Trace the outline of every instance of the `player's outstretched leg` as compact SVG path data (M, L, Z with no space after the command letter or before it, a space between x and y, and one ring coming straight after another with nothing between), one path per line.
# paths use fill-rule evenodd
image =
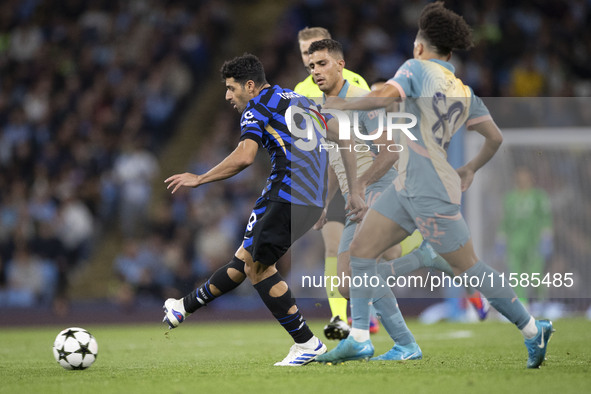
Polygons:
M529 339L525 339L525 343L528 353L527 368L538 368L544 361L548 343L554 331L552 322L548 320L536 320L535 324L538 330L538 334L534 337Z
M190 315L190 313L186 312L183 303L183 299L178 299L170 298L165 301L163 307L165 315L163 319L163 322L168 324L169 328L172 329L178 327L178 325L184 321L186 317Z
M231 262L220 268L201 286L181 299L168 298L163 305L164 315L163 322L168 324L169 330L178 327L189 315L218 297L232 290L241 284L245 280L244 262L235 256L234 256Z
M373 297L374 289L368 286L351 286L350 291L351 297L350 301L351 305L352 324L353 328L349 336L338 344L336 348L325 354L316 358L318 362L333 364L353 360L367 360L373 356L374 352L374 348L369 337L369 328L370 302ZM352 283L357 283L355 278L363 278L364 274L370 277L377 275L376 260L351 257L351 263Z
M375 311L372 310L370 315L369 326L369 333L373 335L378 333L380 328L379 320L378 319L375 315ZM348 321L349 326L351 326L352 322L352 318L350 317L349 316Z
M375 310L370 310L369 331L369 333L373 335L378 333L380 328L379 320L375 314ZM352 322L352 317L348 317L348 325L351 326Z
M480 278L485 278L477 288L488 300L492 306L510 321L516 325L523 335L528 353L527 368L538 368L544 360L547 349L548 342L553 332L552 322L544 320L535 320L519 300L511 287L504 285L503 280L498 272L491 267L481 261L477 261L475 264L465 271L465 275L469 278L475 277ZM454 258L459 256L455 251L455 257L452 253L444 258L451 263ZM470 240L466 245L469 253L474 254ZM460 253L466 253L465 248Z
M411 253L399 258L393 260L389 260L378 264L378 273L385 279L390 276L402 276L421 268L430 268L435 269L453 277L455 275L452 268L433 248L427 241L422 241L419 247ZM487 300L479 293L468 287L467 288L468 295L466 299L475 309L481 322L486 319L490 306Z
M432 268L441 271L450 276L454 276L453 269L432 247L427 241L423 241L420 246L411 253L393 260L382 262L378 264L378 272L382 277L386 278L389 276L403 276L421 268Z
M281 325L293 339L295 343L291 348L287 356L281 361L274 364L276 366L300 366L305 365L312 361L318 356L326 352L327 348L312 332L297 307L296 302L287 284L273 266L265 268L275 271L274 274L259 281L261 274L264 270L257 273L254 268L248 271L249 277L253 283L254 287L269 310ZM256 263L252 266L262 268L261 264Z
M307 343L302 344L296 343L291 347L287 356L281 361L274 364L276 366L303 366L313 361L325 353L327 349L325 345L316 337L314 337Z
M392 347L389 351L379 356L371 358L371 361L399 361L414 360L418 360L422 359L422 352L416 341L407 345L396 345Z
M400 310L395 296L382 277L378 276L378 282L374 292L375 296L371 302L382 324L396 345L387 353L376 358L378 360L401 360L418 359L422 358L422 353L414 337L408 328Z
M317 362L328 364L336 364L348 361L359 360L368 360L374 355L374 347L371 341L368 340L361 342L356 341L351 335L345 339L340 341L336 348L322 355L316 357Z

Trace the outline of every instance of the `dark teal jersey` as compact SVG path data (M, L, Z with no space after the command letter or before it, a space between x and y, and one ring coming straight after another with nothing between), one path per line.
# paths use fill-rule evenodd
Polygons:
M260 94L249 101L241 117L241 140L252 139L269 152L272 170L262 194L261 199L311 206L323 207L326 191L327 167L328 159L326 150L321 150L320 146L324 141L326 123L317 105L310 100L290 90L275 85L262 90ZM290 106L298 107L296 112L293 108L288 112ZM300 132L293 134L295 126ZM286 122L286 114L292 114Z

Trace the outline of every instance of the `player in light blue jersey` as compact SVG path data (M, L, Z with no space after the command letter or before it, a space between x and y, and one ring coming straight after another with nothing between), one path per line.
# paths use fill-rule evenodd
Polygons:
M395 181L371 207L355 235L350 247L353 282L357 278L377 276L376 258L386 249L402 240L418 228L423 236L452 267L455 274L469 279L471 286L479 290L498 311L522 331L528 353L527 368L538 368L544 361L548 342L553 331L552 322L545 320L535 320L517 298L512 288L503 283L499 273L476 257L467 226L460 211L461 193L469 187L476 171L492 158L502 142L502 135L482 101L454 73L454 68L449 62L453 50L469 49L472 45L471 30L462 17L444 8L443 2L435 2L424 7L419 20L419 30L414 45L414 58L405 62L383 88L369 93L363 98L348 102L336 101L326 106L347 110L368 110L385 106L397 99L403 99L403 110L416 116L417 122L402 137L400 142L403 146L398 166L399 174ZM350 288L353 319L353 328L340 352L332 355L338 348L324 355L322 359L337 362L355 358L355 354L366 354L368 346L373 348L368 334L369 305L379 293L379 289L368 286ZM485 137L485 141L479 153L470 161L456 171L447 161L447 147L452 136L463 124ZM388 359L388 353L378 358Z
M368 91L349 83L341 72L345 63L341 43L331 39L323 39L312 43L309 48L309 67L323 94L323 100L327 97L360 97ZM365 197L368 205L372 204L393 181L397 175L393 165L399 155L377 147L385 146L388 142L384 133L378 138L368 143L356 139L356 152L358 181L365 190ZM422 358L422 353L413 336L407 327L394 296L384 281L384 286L380 298L373 302L378 316L390 336L398 346L405 346L405 351L400 353L400 357ZM337 260L338 274L349 276L349 247L358 223L348 218L339 244ZM346 200L349 191L345 168L342 162L340 152L333 147L328 149L330 165L337 183L329 182L328 189L329 196L338 186ZM383 111L375 110L367 112L359 111L355 114L359 120L358 131L367 136L379 131L380 125L378 118L383 115ZM348 297L348 286L342 283L338 290L343 296Z

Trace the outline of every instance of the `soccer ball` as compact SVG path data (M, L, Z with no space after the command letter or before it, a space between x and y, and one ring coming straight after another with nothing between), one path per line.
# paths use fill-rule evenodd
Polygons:
M82 370L91 366L97 358L98 350L98 346L94 337L85 329L77 327L72 327L64 330L59 333L56 338L53 347L53 353L56 361L64 368L70 370Z

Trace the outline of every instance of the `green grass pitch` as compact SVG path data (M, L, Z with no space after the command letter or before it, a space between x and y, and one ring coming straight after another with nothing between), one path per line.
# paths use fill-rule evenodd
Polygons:
M583 319L565 319L554 322L556 332L550 342L546 361L540 370L526 370L526 352L520 333L510 324L494 322L468 324L442 323L427 326L411 321L409 325L424 353L424 360L403 362L351 362L335 366L312 364L300 368L274 367L273 363L285 357L291 343L286 333L274 322L197 323L195 319L170 332L162 325L137 325L85 326L97 339L99 346L98 359L92 367L84 371L65 371L54 361L51 349L55 336L63 327L19 328L0 328L0 393L9 393L257 393L467 393L578 393L591 392L591 322ZM383 328L373 339L377 354L387 351L392 345ZM314 321L309 323L316 333L321 333L324 322ZM328 342L329 350L337 344Z

